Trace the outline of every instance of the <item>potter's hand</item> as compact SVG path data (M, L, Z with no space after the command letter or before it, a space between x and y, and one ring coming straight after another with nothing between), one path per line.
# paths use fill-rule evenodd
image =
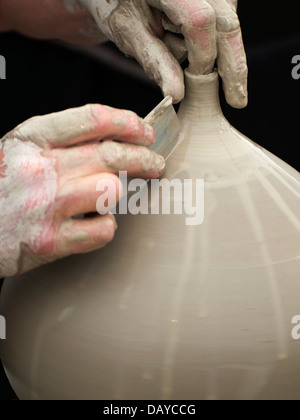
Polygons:
M135 57L142 65L147 74L156 80L161 87L165 95L172 95L174 102L180 101L184 95L184 87L182 70L167 44L172 45L169 34L167 43L162 41L165 35L164 30L169 24L184 36L185 45L188 51L189 71L194 74L206 74L212 71L217 55L219 72L223 79L227 101L234 107L244 107L247 102L247 68L239 21L232 0L84 0L64 0L70 10L77 10L75 5L84 7L90 11L102 31L109 39L113 40L124 53Z
M28 120L6 135L0 142L0 206L1 210L0 233L0 277L10 276L26 271L40 265L74 253L82 253L101 248L113 238L116 227L115 218L109 214L81 220L72 217L84 213L96 212L96 202L101 194L95 190L99 181L108 179L116 186L111 192L114 200L118 190L119 180L117 174L119 170L128 171L128 175L149 178L153 178L162 174L164 167L164 159L145 147L153 143L155 138L154 130L131 112L119 110L99 105L88 105L81 108L73 109ZM98 139L113 138L127 143L108 141L99 143Z

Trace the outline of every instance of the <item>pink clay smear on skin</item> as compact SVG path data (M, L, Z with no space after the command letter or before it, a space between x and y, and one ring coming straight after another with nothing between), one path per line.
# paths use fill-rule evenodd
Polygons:
M21 242L27 244L33 252L40 253L45 244L51 243L47 237L47 233L53 221L55 199L57 188L57 176L55 170L55 160L41 156L43 149L31 142L23 142L17 139L9 139L4 144L0 152L2 180L0 184L0 205L1 209L0 242L0 251L1 255L0 272L5 272L7 277L16 274L19 262ZM5 175L3 178L3 168L5 168Z
M5 164L4 163L4 150L3 146L0 150L0 178L4 178L5 177L6 169L7 168Z
M197 40L197 42L194 42L197 47L200 43L201 48L203 51L207 51L209 48L209 34L207 30L203 30L199 31L199 28L195 29L189 33L192 39Z
M240 54L242 54L243 49L243 45L240 43L239 39L234 36L229 36L228 38L228 42L233 51L235 55Z

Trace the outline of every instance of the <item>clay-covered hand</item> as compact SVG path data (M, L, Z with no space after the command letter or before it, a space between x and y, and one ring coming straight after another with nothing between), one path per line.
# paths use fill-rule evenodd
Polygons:
M70 11L76 11L81 6L89 10L102 31L109 39L113 40L124 53L137 59L148 75L157 81L165 95L172 95L174 102L180 101L184 95L184 87L182 69L167 45L163 40L165 35L166 20L184 36L185 47L188 51L189 71L194 74L206 74L212 71L216 58L218 58L218 70L223 79L225 93L228 103L235 107L244 107L247 103L247 67L240 26L236 11L236 2L231 0L64 0Z
M128 171L128 175L146 178L154 178L161 175L165 164L163 158L146 148L155 141L155 134L152 128L131 111L119 110L96 104L30 119L6 135L0 142L0 205L1 211L0 234L0 277L11 276L74 253L83 253L103 247L114 237L116 223L112 214L83 219L74 218L74 216L86 213L96 212L96 204L101 192L95 190L99 183L108 181L116 187L111 189L112 199L117 201L119 193L119 170ZM120 142L108 141L98 142L102 139L114 139Z

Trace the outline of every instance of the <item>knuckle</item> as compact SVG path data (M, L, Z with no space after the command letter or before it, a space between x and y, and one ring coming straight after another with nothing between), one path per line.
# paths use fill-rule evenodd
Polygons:
M44 118L39 116L35 116L23 122L16 127L3 138L6 139L13 138L18 139L24 141L36 140L36 138L40 133L39 129L41 122L41 118Z
M86 105L85 105L81 108L78 109L81 111L82 111L83 117L88 121L92 121L96 123L97 125L99 122L99 114L101 110L100 107L100 105L92 104L88 104Z
M117 8L111 15L109 18L109 23L110 27L113 32L121 32L124 30L128 30L130 27L130 19L126 18L124 18L124 16Z
M128 124L127 126L128 132L128 136L132 137L133 139L137 137L142 135L144 132L144 126L142 123L142 121L138 115L133 112L129 111L128 110L127 117Z
M191 15L190 17L191 21L193 27L201 27L210 25L214 23L216 19L215 11L214 10L211 6L207 5L204 9L199 10Z
M109 18L109 25L113 38L113 39L116 44L124 53L131 56L133 52L131 43L127 39L128 37L124 34L133 34L134 26L129 15L128 17L128 12L124 11L124 14L117 8L111 15Z
M217 30L221 32L229 33L239 29L240 25L239 20L237 16L234 12L231 12L223 16L218 17L217 20Z
M134 122L138 123L140 120L139 116L134 112L130 110L122 110L122 111L124 115L129 121L130 122Z
M102 143L98 148L101 161L103 161L106 167L114 170L118 170L122 169L127 159L127 155L126 148L124 145L117 143L113 141L106 141Z

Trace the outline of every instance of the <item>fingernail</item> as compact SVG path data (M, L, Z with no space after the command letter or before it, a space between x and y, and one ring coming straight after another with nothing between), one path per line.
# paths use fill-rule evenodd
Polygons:
M155 177L160 176L163 171L165 167L165 162L163 157L152 151L146 148L141 156L141 164L144 171L148 176Z
M156 166L155 170L156 168L157 173L162 173L165 168L165 159L160 155L158 155L156 161Z
M113 223L115 230L119 229L118 228L117 222L115 216L109 211L107 214L109 217L110 218L108 223L111 224L109 223Z
M247 97L247 95L246 90L244 86L240 85L238 89L238 91L241 97Z
M248 102L248 98L247 87L244 87L240 85L234 89L230 88L228 88L225 92L226 98L228 103L233 107L239 109L246 107Z
M153 127L146 123L145 124L145 135L147 140L152 144L154 143L155 139L155 131L154 131Z
M115 220L114 221L112 216L108 218L104 222L106 226L110 229L112 228L114 232L117 230L117 226ZM107 215L109 215L108 213Z
M117 222L115 216L112 214L114 213L108 212L109 217L110 216L112 221L114 222L115 230L119 229L118 228Z
M164 97L169 96L171 96L173 104L177 104L178 103L184 98L185 94L185 89L183 72L179 69L180 73L176 75L176 70L173 76L173 78L166 83L165 83L161 86L164 96Z
M240 98L240 107L242 108L246 106L247 106L248 100L248 95L247 86L245 86L241 85L238 90L238 91Z

